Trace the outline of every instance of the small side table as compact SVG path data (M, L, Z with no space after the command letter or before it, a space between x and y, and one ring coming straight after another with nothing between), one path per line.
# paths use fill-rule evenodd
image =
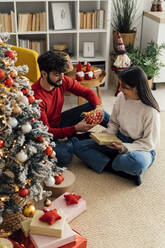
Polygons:
M89 88L94 88L96 87L97 94L100 100L102 101L102 96L100 88L100 85L104 83L106 78L106 74L104 70L102 70L102 74L96 79L86 80L81 81L80 83L85 86ZM67 76L68 76L74 79L74 80L76 79L76 75L77 65L74 65L74 67L73 71L68 73ZM83 102L85 102L83 97L79 96L78 97L78 105L81 105L85 103ZM98 67L92 66L91 65L91 70L93 71L97 70ZM83 71L85 71L85 66L83 66Z

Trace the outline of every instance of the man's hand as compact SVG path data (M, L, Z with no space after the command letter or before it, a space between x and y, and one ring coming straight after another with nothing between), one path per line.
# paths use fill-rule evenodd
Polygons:
M77 132L85 132L89 130L95 126L97 124L87 124L84 118L83 120L76 124L75 127Z
M113 144L111 145L106 146L112 149L118 150L120 153L122 150L122 145L119 145L115 143L111 143Z
M102 108L102 105L97 105L96 107L96 111L97 109L100 113L101 118L100 123L103 121L104 117L104 112Z

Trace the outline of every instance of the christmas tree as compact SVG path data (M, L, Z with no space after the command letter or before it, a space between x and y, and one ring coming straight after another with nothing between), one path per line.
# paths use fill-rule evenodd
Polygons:
M52 186L55 182L54 176L58 173L64 172L63 169L56 166L56 155L53 149L55 143L51 141L53 137L48 131L48 129L42 122L38 120L40 116L39 100L35 99L28 80L24 75L28 72L28 66L14 66L17 56L16 52L11 50L11 46L3 43L5 41L9 38L9 34L1 34L0 45L0 228L7 232L10 231L12 232L20 228L20 222L29 217L34 216L35 208L32 201L40 200L51 195L51 192L45 191L43 188L43 183L45 182L47 186Z

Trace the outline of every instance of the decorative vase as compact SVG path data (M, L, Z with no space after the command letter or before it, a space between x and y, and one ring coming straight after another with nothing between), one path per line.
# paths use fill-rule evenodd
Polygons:
M151 90L152 89L153 81L153 77L152 79L148 79L148 83Z

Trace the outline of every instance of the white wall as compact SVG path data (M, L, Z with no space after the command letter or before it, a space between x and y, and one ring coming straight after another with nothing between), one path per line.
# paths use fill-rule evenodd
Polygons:
M152 0L137 0L137 4L138 8L137 14L135 20L136 18L135 26L137 30L137 32L135 42L135 47L136 47L140 46L141 32L142 17L143 13L144 10L149 11L150 11L152 3ZM111 4L112 12L111 19L112 21L113 15L113 7ZM112 45L113 44L112 39L113 39L112 36L111 34L111 44ZM112 35L112 26L111 28L111 33ZM111 50L112 50L112 46L111 46ZM112 0L108 0L110 1Z

